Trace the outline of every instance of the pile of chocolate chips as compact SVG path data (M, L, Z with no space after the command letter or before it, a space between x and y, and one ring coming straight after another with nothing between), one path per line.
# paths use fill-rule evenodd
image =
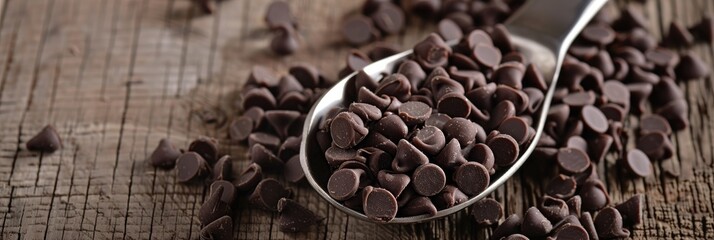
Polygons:
M343 22L341 32L345 42L354 46L360 46L382 38L383 36L397 34L405 27L408 16L413 15L428 20L438 21L438 31L445 40L459 39L462 34L470 32L476 28L485 29L503 21L522 5L523 0L503 0L481 1L447 0L367 0L363 3L360 14L350 16Z
M502 25L497 25L490 33L480 30L474 30L452 49L439 35L432 34L414 46L414 55L401 63L396 71L383 77L378 83L361 70L354 78L356 101L344 109L337 109L326 116L316 136L325 154L325 159L334 171L327 184L328 193L336 200L379 221L389 221L397 216L434 215L439 210L448 208L482 192L489 185L490 175L513 164L534 136L532 113L539 112L546 87L543 77L534 66L522 61L523 57L512 46L508 32Z
M296 18L291 12L289 4L284 1L273 1L268 7L266 11L265 18L266 23L270 29L274 34L273 38L270 43L270 49L275 53L279 55L288 55L297 51L300 46L300 40L297 30L298 26Z

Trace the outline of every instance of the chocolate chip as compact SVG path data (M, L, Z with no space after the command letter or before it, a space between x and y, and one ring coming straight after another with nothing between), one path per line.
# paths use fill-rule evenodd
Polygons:
M471 214L474 218L477 224L481 226L490 226L498 223L503 216L503 209L502 205L498 202L491 198L485 198L476 202L471 208Z
M431 107L421 102L415 101L404 102L398 109L398 114L407 125L411 126L424 123L431 115Z
M510 117L503 121L498 129L501 133L509 135L514 138L519 145L523 145L528 138L529 125L523 118L517 117Z
M270 43L270 47L273 52L279 55L288 55L293 53L300 48L300 42L297 33L295 33L295 29L290 25L285 24L281 24L276 27L275 36L274 34L273 38Z
M384 151L391 155L392 155L396 154L397 150L397 145L393 142L382 135L378 133L374 132L372 132L360 143L364 146L369 147L374 147L376 148Z
M417 167L412 175L412 184L416 192L424 196L433 196L439 193L444 187L446 183L446 176L443 170L439 166L430 163L426 163Z
M277 210L280 213L278 217L278 223L280 231L291 233L308 231L311 226L321 221L324 219L305 207L293 200L285 198L282 198L278 201Z
M244 192L250 190L254 189L257 185L263 178L262 168L256 163L250 163L238 179L238 183L236 185L237 189Z
M611 207L607 207L597 213L594 220L594 225L597 231L597 236L604 239L615 238L621 238L628 237L631 233L621 225L624 223L620 214L616 209Z
M361 118L358 115L351 112L342 112L337 115L331 122L330 126L330 130L331 136L335 145L342 148L350 148L355 146L361 141L362 141L369 132L369 131L364 125Z
M462 154L461 149L459 142L455 139L451 139L448 144L443 147L436 157L435 163L436 163L440 166L445 168L451 170L456 168L462 164L467 162L467 161Z
M582 204L582 200L580 196L579 195L575 195L566 201L567 206L568 204L569 214L572 215L579 217L581 214Z
M495 165L499 167L504 167L508 166L512 164L517 160L519 153L519 146L517 142L511 136L504 134L500 134L488 140L486 144L493 152L495 159Z
M152 153L150 157L150 161L153 166L165 169L170 169L174 167L178 158L182 153L171 143L169 139L164 138L159 141L158 145L156 148Z
M371 186L366 186L363 191L363 207L365 215L369 218L376 221L383 222L388 222L393 219L396 215L398 208L396 199L388 190L381 188L375 188Z
M487 46L494 46L490 35L484 31L479 29L477 29L472 31L468 34L466 38L462 39L462 44L464 44L467 46L464 46L470 50L474 50L478 44L483 44Z
M590 239L588 233L582 226L567 224L562 227L557 229L554 235L555 235L555 239L567 239L582 240L586 240Z
M582 211L595 211L600 209L607 205L610 202L609 197L605 188L600 180L587 180L583 185L580 190L580 195L582 199Z
M628 171L636 176L642 177L646 177L652 174L652 165L649 159L646 154L641 151L637 149L632 149L627 152L624 159L624 164Z
M214 239L218 240L218 239L222 240L233 239L233 219L229 216L223 216L219 218L208 224L200 230L200 239Z
M430 83L433 96L434 100L439 100L445 95L451 93L463 94L465 91L464 87L458 82L454 80L444 77L436 77Z
M577 187L575 179L566 175L560 174L560 175L552 179L548 184L545 191L547 195L562 199L569 198L575 194L576 187Z
M569 137L565 145L566 148L572 148L580 150L585 153L589 152L588 151L588 148L586 140L585 140L580 136L576 135Z
M413 137L411 141L414 146L428 154L433 155L437 155L445 145L445 137L443 133L439 128L432 126L425 126L424 128L417 130Z
M589 105L582 108L581 117L586 127L590 130L597 133L603 133L607 131L608 127L608 123L607 119L603 113L597 108Z
M596 138L592 138L588 144L589 148L588 151L590 158L591 162L597 163L602 162L605 156L610 149L614 141L613 137L609 135L605 134L600 134Z
M370 15L375 25L383 32L387 34L395 34L399 32L404 28L405 22L405 17L404 13L402 9L392 4L388 3L383 3L385 4L380 4L376 11Z
M514 105L516 113L517 114L523 113L529 106L529 99L527 94L522 91L513 88L508 86L503 85L499 85L496 89L495 95L495 100L498 102L502 102L506 100L510 101Z
M274 109L276 106L276 99L268 89L263 87L260 87L249 90L244 94L243 99L243 109L248 109L252 107L258 107L262 109L267 110Z
M232 121L228 129L229 133L229 137L233 140L238 141L245 141L254 129L254 121L250 117L244 116L240 116Z
M478 130L476 128L474 123L466 119L457 117L450 120L444 125L443 130L447 140L454 139L458 140L461 146L465 146L469 144L474 142Z
M264 210L269 211L278 211L278 201L282 198L289 198L292 194L290 190L285 188L281 183L271 178L268 178L261 181L255 188L255 189L249 198L249 202L253 205Z
M622 215L624 223L630 226L637 225L641 224L642 220L643 202L642 204L643 198L643 194L638 194L633 196L627 200L615 206L618 211Z
M228 155L224 155L223 157L219 158L219 159L213 166L213 170L212 172L214 181L215 180L231 180L233 177L233 172L232 158Z
M490 118L486 127L488 129L497 129L504 120L511 117L515 116L516 112L515 105L510 101L506 100L500 102L492 109Z
M210 164L216 163L217 159L218 153L217 146L217 140L202 136L190 143L188 150L189 151L198 153L202 157Z
M681 130L685 128L689 125L688 114L688 105L686 99L681 99L670 102L663 106L658 108L656 112L657 114L666 118L670 124L671 128L676 131Z
M333 167L337 167L343 163L349 161L358 160L366 161L363 159L359 159L362 157L358 155L357 150L353 149L345 149L334 146L327 149L325 153L325 157L328 164Z
M512 214L503 221L493 232L491 239L500 239L510 235L516 233L520 232L520 229L523 221L521 217L517 214Z
M177 169L177 176L176 174L177 181L184 183L196 180L205 176L210 172L209 166L207 162L198 154L194 152L187 152L178 157L176 161Z
M496 48L494 46L487 43L478 43L473 49L473 57L477 63L484 67L488 69L494 69L500 64L502 57L501 52Z
M426 38L414 46L414 60L418 63L424 68L428 70L434 69L434 68L445 65L448 61L448 58L452 51L450 47L444 42L442 38L437 35L433 33Z
M632 83L627 85L628 90L629 88L630 94L630 105L632 106L630 109L632 113L639 114L645 111L646 107L645 106L646 101L649 97L653 89L653 85L646 83Z
M615 33L608 25L602 24L593 24L584 28L580 34L580 37L590 42L597 44L601 46L605 46L614 41L615 37Z
M318 70L312 65L304 63L296 63L289 68L289 74L291 75L300 83L302 87L307 88L314 88L318 86L320 81L320 74Z
M354 46L358 46L363 45L376 39L381 35L375 27L371 18L360 15L355 15L345 20L342 25L341 33L346 42Z
M443 17L452 21L459 27L462 32L462 38L464 33L467 33L473 29L474 24L473 19L470 15L466 13L461 11L456 10ZM445 6L442 6L442 10L449 8L449 6L463 6L463 8L467 8L466 4L461 1L449 1L444 3ZM453 7L456 8L461 8L459 7Z
M210 195L206 201L202 204L199 210L198 217L202 225L207 225L212 222L226 215L229 215L231 211L230 205L222 200L225 190L222 185L216 188L214 192L213 190Z
M587 154L581 150L572 148L561 148L558 153L557 158L558 165L562 171L568 174L573 174L582 172L586 170L590 165L590 160Z
M302 137L291 136L287 138L286 138L284 142L281 145L278 150L278 158L283 159L289 159L299 153L300 144L302 139Z
M394 159L392 163L392 169L397 172L402 173L409 172L424 164L428 162L428 157L422 152L413 145L406 140L402 138L399 142L397 146L397 151L395 155Z
M400 46L394 44L383 42L377 42L368 53L367 55L369 56L372 61L377 61L396 54L400 52Z
M478 143L468 146L462 150L464 157L469 161L476 162L482 164L491 174L494 172L493 165L494 167L495 157L493 152L486 144Z
M389 105L391 101L388 97L384 96L378 96L375 94L370 90L365 87L361 87L359 90L358 95L357 102L370 104L375 106L381 110L386 110L387 106Z
M526 87L532 87L538 89L542 91L546 91L547 89L547 85L546 85L544 77L538 68L533 64L528 64L525 71L523 79L523 85Z
M710 43L714 42L714 19L708 16L705 16L701 21L690 28L690 30L694 33L699 37L709 43Z
M471 103L465 98L463 94L454 92L443 95L439 100L437 106L438 112L446 114L452 117L464 118L468 116L471 112Z
M392 193L395 197L399 197L404 189L408 186L411 181L410 177L405 174L394 173L389 171L381 170L377 175L377 179L380 186L386 189Z
M511 40L510 34L505 26L501 24L496 24L491 32L491 37L495 46L499 48L502 52L511 52L515 50L515 48Z
M463 164L457 168L453 175L453 179L461 191L468 195L473 196L477 195L484 191L488 186L490 182L490 176L488 170L484 166L479 163L475 162L468 162Z
M400 64L398 70L397 68L397 73L399 73L406 77L406 78L410 83L412 93L416 93L418 90L418 88L426 78L426 74L423 69L419 65L419 64L414 61L410 60L405 60ZM376 93L379 94L381 93Z
M359 188L362 181L362 179L366 178L366 173L361 169L339 169L332 174L329 179L327 186L328 191L331 197L333 197L335 200L342 201L346 200L354 196Z
M431 200L427 197L419 196L411 199L405 205L399 208L399 214L402 216L416 216L424 214L428 216L433 216L437 213L437 209Z
M696 55L692 53L688 53L681 56L680 63L676 66L675 71L677 75L678 79L696 79L703 78L709 75L710 71L709 66L700 58Z
M604 114L607 119L613 121L618 122L622 122L627 115L628 111L619 105L611 103L609 103L600 107L601 112Z
M579 219L583 227L589 235L590 239L595 240L599 239L597 234L597 230L595 228L591 214L588 212L583 212L581 217Z
M222 186L223 190L220 200L229 205L232 205L236 197L236 187L231 182L223 180L218 180L213 182L210 186L210 193L212 194L216 192L217 192L218 188Z
M672 133L672 129L666 119L661 116L654 114L644 116L640 119L639 130L639 135L646 135L653 132L660 132L668 136Z
M269 27L273 29L277 28L281 25L287 24L293 27L297 27L297 23L295 18L291 11L290 12L290 7L288 3L284 1L273 1L268 7L265 16L265 20Z
M26 148L31 151L51 153L54 152L62 147L62 142L55 128L51 125L46 125L44 128L29 140L26 143Z
M285 163L284 169L283 173L286 180L293 183L297 183L303 180L305 177L302 167L300 163L300 159L298 155L297 155L290 157Z
M567 104L572 107L582 107L588 105L593 105L595 102L595 95L594 93L590 91L585 91L587 92L577 92L569 94L564 98L562 99L563 103Z
M643 135L639 138L637 142L637 148L641 150L645 154L649 157L649 160L660 160L667 159L672 157L674 148L671 142L668 137L664 134L660 132L654 132Z
M439 194L433 198L433 202L434 202L438 209L444 209L452 207L456 205L464 202L468 200L468 196L455 187L450 185L446 185L440 194Z
M256 163L266 170L273 171L277 171L283 168L284 162L275 155L272 150L267 148L261 144L255 144L250 150L250 157L252 162Z
M676 22L671 22L669 28L668 32L664 40L668 45L673 46L689 46L693 44L694 40L694 36L690 33L688 29Z
M445 114L441 113L432 113L432 115L424 122L425 126L433 126L440 129L444 129L443 128L450 119L451 121L451 117Z
M562 220L570 214L568 206L565 201L561 199L548 196L544 196L541 201L541 202L538 206L538 208L545 217L552 222L557 222Z
M526 212L524 216L523 221L521 225L521 233L522 233L530 238L543 237L551 231L553 227L550 221L535 207L530 207Z
M448 41L460 39L463 37L463 33L460 27L453 20L446 18L444 18L439 22L437 26L437 30L440 36L446 41Z
M380 81L379 85L375 91L375 95L385 95L392 96L396 98L400 101L407 101L411 95L411 90L412 86L406 76L400 73L396 73L387 76Z

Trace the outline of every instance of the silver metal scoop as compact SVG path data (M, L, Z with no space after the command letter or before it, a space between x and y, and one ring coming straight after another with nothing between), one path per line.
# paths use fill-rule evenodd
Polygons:
M561 66L568 47L590 20L608 0L529 0L504 24L511 34L512 42L522 54L542 72L550 87L545 97L536 128L536 133L534 139L516 162L505 171L500 171L491 176L491 183L483 192L465 202L444 210L440 210L433 216L423 215L407 217L397 217L386 223L416 223L444 217L459 211L467 207L488 195L500 186L518 170L534 150L535 146L543 131L544 125L555 88ZM319 123L330 110L340 106L345 107L355 100L346 98L345 93L346 86L353 87L348 82L357 73L353 73L337 83L318 100L306 117L300 149L300 162L308 182L318 193L322 197L337 208L351 216L362 220L376 222L362 213L352 210L333 199L327 192L326 187L331 171L317 142L315 136ZM413 53L409 50L373 63L367 66L363 70L374 79L379 79L382 73L389 73L403 60Z

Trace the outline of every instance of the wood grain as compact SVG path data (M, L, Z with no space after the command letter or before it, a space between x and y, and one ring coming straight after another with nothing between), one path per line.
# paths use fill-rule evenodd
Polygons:
M193 137L205 135L220 139L222 152L236 157L236 171L246 167L245 147L228 143L224 126L201 123L195 110L218 106L230 116L234 114L235 91L245 80L251 65L263 64L283 73L292 62L311 62L329 76L336 76L349 49L341 44L336 32L344 15L355 12L362 1L302 0L289 1L299 21L304 47L296 54L282 59L272 55L267 46L271 36L263 23L263 14L269 0L224 0L215 14L205 15L186 0L9 0L0 2L0 179L0 239L196 239L200 227L195 215L208 190L203 186L176 184L173 171L156 170L145 162L160 138L167 137L184 148ZM630 179L620 174L613 154L598 167L613 200L618 203L637 193L645 194L646 211L644 223L633 230L632 239L714 239L714 117L714 82L710 78L680 83L689 104L691 127L674 135L676 153L673 159L656 164L655 175L644 179ZM434 222L409 225L379 225L358 221L330 206L307 186L290 185L296 192L296 200L326 218L324 222L304 234L285 234L277 230L275 214L241 207L236 218L235 237L241 239L275 239L296 238L319 239L485 239L492 230L477 227L465 211ZM652 31L658 36L666 33L670 20L690 25L714 12L714 2L707 0L660 0L647 2L644 7ZM544 181L528 172L521 172L492 195L505 206L506 214L519 213L534 204L543 191ZM64 141L64 148L52 155L27 152L23 144L46 124L54 124ZM404 33L387 40L409 46L433 30L433 25L411 18L409 27ZM714 47L710 44L699 44L690 49L711 65L714 61ZM616 11L627 3L618 1L607 7L609 11ZM630 116L626 126L636 128L638 119ZM665 171L678 171L679 177L669 177Z

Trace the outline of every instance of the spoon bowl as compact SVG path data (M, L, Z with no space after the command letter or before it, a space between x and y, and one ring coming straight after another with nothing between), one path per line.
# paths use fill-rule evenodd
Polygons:
M533 151L542 133L562 62L568 47L587 23L608 0L532 0L525 3L505 24L511 35L511 42L524 56L540 70L549 86L540 112L538 113L535 137L513 165L492 175L490 184L484 191L464 202L449 208L440 210L434 215L422 215L406 217L397 217L385 223L416 223L441 218L458 212L490 194L499 187L520 168ZM299 157L305 176L309 183L324 199L337 208L355 218L371 222L384 223L370 219L364 214L349 208L332 198L327 192L327 184L331 170L316 139L316 134L320 123L331 110L340 107L344 108L354 101L355 94L350 94L354 85L353 78L357 73L352 73L337 83L322 96L312 108L305 119ZM383 74L392 72L395 67L412 54L412 50L407 50L368 65L362 70L373 79L380 79ZM454 47L455 42L449 44Z

